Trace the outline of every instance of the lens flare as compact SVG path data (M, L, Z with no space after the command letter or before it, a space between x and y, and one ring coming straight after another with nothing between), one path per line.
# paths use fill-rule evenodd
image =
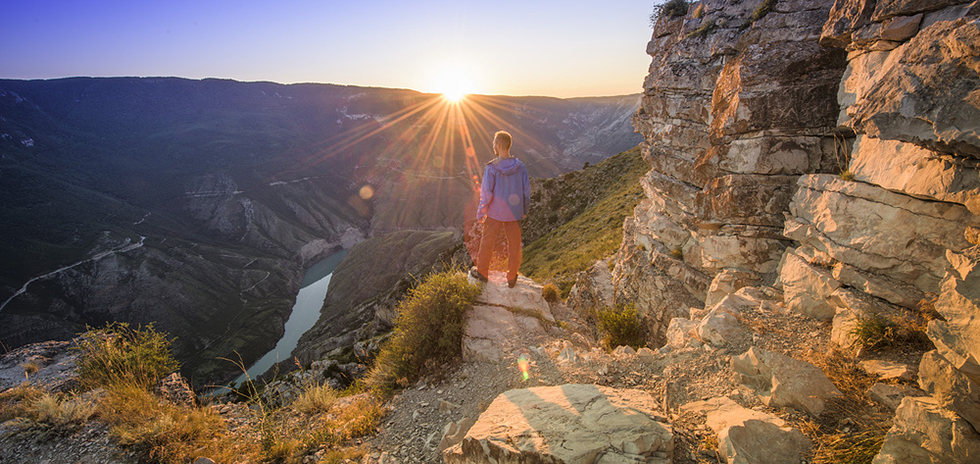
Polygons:
M367 200L371 199L374 195L374 188L369 185L365 185L359 190L359 195L362 199Z
M518 360L518 366L522 374L523 381L527 381L529 378L529 372L530 362L529 355L523 353Z

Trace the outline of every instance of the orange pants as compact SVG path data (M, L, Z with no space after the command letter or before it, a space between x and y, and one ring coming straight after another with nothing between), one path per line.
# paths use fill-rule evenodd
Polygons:
M494 248L495 239L501 227L503 227L506 235L508 250L508 265L509 271L507 276L508 280L516 279L522 259L522 231L519 221L503 222L487 217L483 226L483 232L477 262L477 270L484 276L489 276L489 270Z

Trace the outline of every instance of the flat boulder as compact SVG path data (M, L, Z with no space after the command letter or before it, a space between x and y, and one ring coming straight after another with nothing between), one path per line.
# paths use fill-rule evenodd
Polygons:
M725 396L704 401L690 403L679 408L681 413L693 412L704 413L706 418L706 425L717 434L719 449L729 463L741 463L750 464L800 462L813 443L797 429L787 426L784 420L767 413L746 408Z
M659 411L656 400L646 392L633 389L616 389L593 385L566 384L568 385L509 390L498 396L466 434L462 441L442 452L445 464L484 463L557 463L580 464L624 462L671 463L674 433Z
M753 389L763 402L770 407L791 407L818 416L824 409L827 400L843 395L820 369L806 362L797 360L788 356L753 347L744 354L732 357L731 363L734 370L739 374L741 382Z

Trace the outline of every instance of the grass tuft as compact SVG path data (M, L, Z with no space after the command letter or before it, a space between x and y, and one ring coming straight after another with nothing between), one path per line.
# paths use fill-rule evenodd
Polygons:
M114 322L101 329L92 329L81 336L78 348L82 354L78 367L80 382L85 389L108 387L118 384L127 384L138 383L148 389L165 376L175 371L180 366L171 353L171 340L163 333L155 331L152 325L134 328L125 323Z
M859 317L849 334L855 337L857 345L868 350L879 350L894 347L910 348L922 350L931 349L931 342L925 332L925 323L917 322L913 316L896 322L877 314L865 317Z

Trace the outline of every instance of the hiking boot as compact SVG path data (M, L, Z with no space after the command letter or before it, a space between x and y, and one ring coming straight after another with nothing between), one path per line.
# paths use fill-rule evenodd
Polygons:
M488 282L488 278L484 276L483 276L475 267L470 270L469 275L475 279L482 282L486 283Z
M517 280L517 276L516 276L511 280L512 279L508 279L507 283L509 288L513 288L516 286Z

